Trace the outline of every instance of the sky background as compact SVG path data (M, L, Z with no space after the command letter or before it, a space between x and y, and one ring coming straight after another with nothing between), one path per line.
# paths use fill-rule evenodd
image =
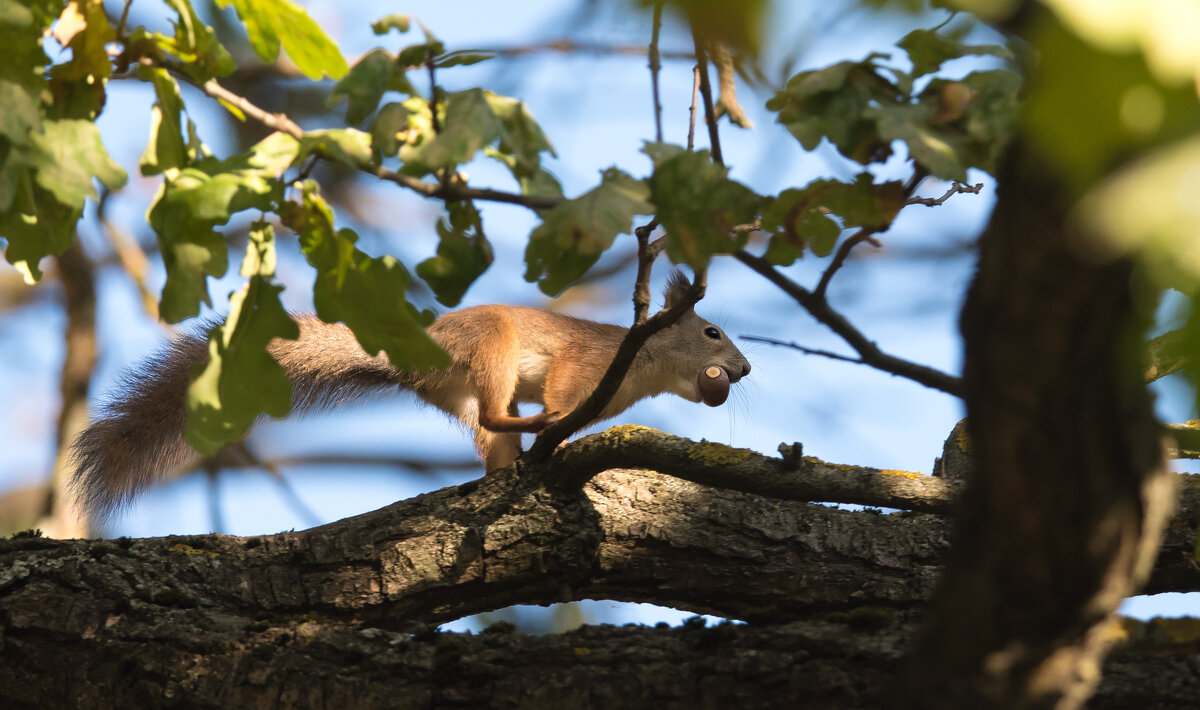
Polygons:
M780 442L802 442L805 453L833 462L929 472L948 432L964 413L959 400L868 368L738 340L754 368L723 407L712 409L669 396L644 401L607 424L635 423L773 454ZM883 250L862 244L830 288L831 303L887 352L957 374L961 356L956 320L974 258L959 247L977 235L993 202L993 183L986 174L972 173L969 182L986 184L981 195L956 195L939 208L909 207L882 238ZM651 164L640 148L655 132L645 56L604 56L549 53L440 71L439 83L451 91L478 86L522 99L545 130L559 155L547 163L571 197L595 185L600 171L614 164L637 177L647 175ZM368 23L393 11L417 15L451 50L529 45L566 36L608 44L644 46L650 39L650 17L614 3L542 2L335 3L322 0L303 3L351 61L377 45L392 51L418 40L415 35L374 37ZM0 317L0 491L43 480L51 468L64 321L54 284L46 283L40 299ZM345 453L459 462L474 458L470 438L446 417L405 395L315 418L262 424L247 442L263 458ZM144 536L211 532L215 494L223 532L247 536L311 525L263 471L243 470L222 475L215 487L199 473L145 493L105 531L110 535ZM783 84L785 62L799 71L882 50L907 65L894 43L912 28L934 26L946 16L865 18L838 3L778 3L768 25L763 65L773 87ZM538 220L527 209L480 203L497 261L464 297L463 305L502 303L541 306L601 321L629 324L632 268L594 286L571 289L553 303L523 278L523 245ZM822 177L852 178L858 169L827 145L806 153L763 107L773 89L739 86L739 98L756 126L750 132L722 123L722 147L733 178L766 195ZM708 293L696 310L734 336L761 335L849 354L848 348L768 283L731 259L717 259L710 271ZM324 522L365 512L418 493L475 478L482 468L419 475L384 466L290 467L285 472L298 497ZM137 160L147 141L152 91L136 81L113 81L100 123L107 148L130 174L130 183L112 201L110 216L147 244L153 243L143 216L160 180L137 175ZM393 254L411 267L434 252L439 207L391 184L361 180L355 216L364 251ZM99 273L100 360L93 386L93 402L101 401L121 372L161 346L169 332L144 316L129 277L111 265ZM684 143L692 82L690 62L665 60L660 80L666 141ZM279 277L289 309L310 311L312 275L291 238L281 234ZM183 97L202 137L219 157L232 150L219 106L187 87ZM560 612L598 622L677 620L690 614L597 601ZM1172 594L1127 602L1126 612L1141 617L1199 612L1200 594ZM1163 419L1179 421L1193 417L1189 393L1175 383L1157 384ZM465 166L473 185L514 189L511 177L484 160ZM132 21L165 29L168 15L160 2L135 3ZM812 286L827 262L809 256L787 271L794 280ZM217 313L242 281L232 267L230 277L209 283ZM660 45L664 51L689 49L690 37L668 20ZM876 175L900 180L908 175L902 148ZM85 228L84 245L94 259L110 254L105 237ZM971 58L948 63L943 74L957 77L992 61ZM623 236L603 262L608 264L635 250L633 237ZM917 194L938 197L947 185L929 179ZM669 268L661 259L654 275L660 289ZM157 265L149 279L156 293L164 276ZM1172 303L1162 307L1164 328L1171 323ZM708 147L702 130L696 144ZM529 622L544 624L547 612Z

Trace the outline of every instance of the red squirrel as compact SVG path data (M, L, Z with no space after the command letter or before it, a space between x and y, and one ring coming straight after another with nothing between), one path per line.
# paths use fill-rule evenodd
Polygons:
M293 387L293 412L314 411L357 399L370 393L397 387L410 390L474 431L476 447L487 472L510 465L520 453L520 433L541 431L585 401L606 371L628 329L526 307L487 304L450 312L437 319L428 329L429 336L452 357L447 369L413 373L392 368L384 354L372 356L363 351L351 331L341 323L329 324L310 316L298 316L300 336L297 340L275 339L267 348L285 370ZM185 400L191 369L208 361L208 344L202 333L178 337L161 354L127 377L122 390L74 444L76 470L73 485L85 510L92 516L104 517L156 481L181 468L198 456L184 440ZM595 421L612 418L641 399L669 392L691 401L717 406L725 400L729 385L750 373L750 363L719 328L688 310L674 325L651 336L639 352L616 395ZM673 273L665 292L666 308L684 298L689 284L680 272ZM542 413L522 418L517 411L519 401L543 405Z

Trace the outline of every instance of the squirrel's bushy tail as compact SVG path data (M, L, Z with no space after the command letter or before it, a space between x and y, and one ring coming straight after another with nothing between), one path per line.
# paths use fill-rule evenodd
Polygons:
M73 447L75 470L72 486L86 514L100 521L131 500L140 491L175 472L198 455L182 436L186 420L185 399L193 367L208 362L208 341L205 332L179 336L160 353L121 378L115 398L102 407L97 419L80 435ZM410 384L408 374L393 369L384 357L369 357L359 346L351 332L343 326L326 324L312 317L297 317L301 334L299 340L275 340L269 348L288 374L293 388L293 413L308 412L359 399L375 391Z

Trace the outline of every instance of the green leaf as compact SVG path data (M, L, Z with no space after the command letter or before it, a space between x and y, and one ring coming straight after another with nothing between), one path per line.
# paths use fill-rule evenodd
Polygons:
M962 158L961 137L944 131L937 130L930 125L932 114L928 107L900 104L881 107L877 114L879 135L886 140L901 140L906 144L910 157L936 177L948 180L965 181L967 164Z
M350 229L334 230L332 210L316 191L316 184L310 181L302 186L303 204L291 206L284 215L285 223L299 234L301 247L308 261L318 271L313 293L318 317L327 322L343 322L351 328L365 352L373 356L384 350L394 367L405 370L422 370L450 365L450 357L425 333L424 326L432 321L432 314L419 311L404 298L411 279L403 265L390 256L371 258L355 247L357 235Z
M803 188L786 190L767 206L762 215L762 228L772 234L765 257L775 265L786 266L798 259L806 248L818 256L829 256L843 227L862 226L887 226L904 205L905 197L902 183L894 181L875 185L871 174L864 172L859 175L854 183L845 183L833 180L815 180ZM830 215L842 217L840 226Z
M435 58L434 63L436 67L443 68L447 68L455 66L467 66L475 64L495 58L496 54L485 50L457 50L451 52L445 53Z
M109 189L118 189L125 184L127 177L122 167L110 158L102 143L99 128L89 120L71 120L44 121L42 132L32 134L29 138L32 164L37 168L37 183L50 192L63 204L75 208L82 208L85 198L98 196L91 180L98 179Z
M312 79L320 79L323 74L335 79L341 78L347 71L347 65L337 46L305 10L289 0L216 0L219 7L227 7L232 4L246 27L250 42L259 58L265 62L276 61L281 43L291 59L304 74Z
M372 31L377 35L385 35L393 29L397 30L401 34L407 33L410 28L411 17L409 15L397 14L390 14L375 21L371 24Z
M376 108L383 95L389 88L392 82L395 62L394 58L384 50L376 48L372 50L362 57L341 79L331 92L326 103L332 107L344 99L348 102L346 121L350 124L358 124L367 118Z
M153 37L160 51L173 54L182 61L184 70L195 82L202 83L212 78L226 76L238 68L229 53L217 39L213 29L201 22L188 0L163 0L178 14L178 20L174 22L175 34L171 37L156 33Z
M147 215L148 220L158 235L167 272L160 311L167 322L177 322L198 313L200 303L211 304L207 290L206 276L223 276L227 268L227 250L224 240L214 227L227 222L232 214L246 209L273 210L282 202L283 184L279 178L292 163L299 150L299 142L284 133L275 133L254 146L248 152L223 161L205 158L186 168L169 173Z
M180 116L183 109L183 104L176 81L164 68L139 66L137 71L139 79L153 83L157 100L151 110L151 124L150 139L140 161L140 168L143 175L159 174L168 169L184 167L188 161Z
M890 154L889 142L878 135L874 119L865 114L880 103L894 103L901 95L899 87L881 75L876 59L886 55L872 54L861 62L842 62L820 70L801 72L790 79L785 88L768 102L767 107L779 113L777 120L787 128L806 150L814 150L823 138L827 138L844 156L863 164L885 161Z
M518 100L485 91L484 95L494 115L500 119L500 140L498 151L513 158L510 168L518 180L532 177L540 167L540 154L545 151L554 157L554 149L538 124L529 113L524 103Z
M266 349L274 338L296 339L300 336L298 326L283 307L279 297L282 287L271 283L275 267L275 245L273 228L260 220L252 224L242 274L249 277L249 283L230 297L230 311L224 323L209 333L209 361L200 368L188 389L187 400L188 417L184 437L199 453L211 455L226 444L240 439L263 413L282 418L290 411L292 388L285 371Z
M15 143L21 144L26 142L30 135L41 130L41 121L40 104L36 96L30 93L29 89L14 81L0 79L0 106L4 107L0 114L0 136L6 136Z
M306 132L300 142L300 152L297 160L302 160L313 153L318 154L327 159L354 167L370 163L373 155L370 134L351 128L317 130Z
M735 225L753 222L762 201L751 189L727 178L727 169L712 162L706 151L694 152L682 151L661 161L648 181L651 191L651 202L656 206L656 214L666 233L668 255L674 263L685 263L695 269L704 268L713 254L730 253L744 244L744 235L733 235L732 230ZM645 152L663 154L661 148L646 146Z
M467 91L451 94L445 108L444 118L436 136L418 145L407 144L400 149L399 157L405 163L404 170L407 174L423 175L471 161L476 153L500 137L503 130L502 122L493 111L483 91L475 88Z
M41 276L39 261L46 256L62 253L72 243L75 227L82 209L63 205L50 193L36 185L29 170L19 168L12 177L15 182L10 209L0 210L0 235L7 239L8 243L4 257L19 270L28 284L34 284Z
M395 156L403 142L399 136L401 132L406 132L409 126L409 117L412 112L402 104L391 102L381 107L371 126L370 132L372 149L380 158Z
M610 168L604 174L600 185L581 196L562 203L542 213L543 223L534 230L526 250L526 281L538 281L540 290L549 295L556 295L584 274L612 244L617 234L629 232L634 215L652 213L655 207L648 202L649 192L645 184L614 168Z
M111 62L107 52L107 45L116 39L115 31L109 23L102 2L94 0L78 0L68 5L63 14L65 18L70 11L77 20L84 23L83 27L73 35L68 44L71 51L71 60L65 63L53 66L52 75L56 80L70 81L84 80L91 84L99 85L112 74Z
M448 218L440 219L436 227L440 240L436 255L419 264L416 269L417 274L428 283L435 293L439 302L450 307L457 305L471 284L489 267L493 260L492 250L483 231L480 215L471 202L454 202L448 204Z
M896 44L906 51L913 64L913 77L916 78L937 71L944 62L969 55L987 55L1013 60L1013 55L1007 48L997 45L965 45L960 42L967 26L963 26L963 31L952 33L943 33L930 29L918 29L910 32Z

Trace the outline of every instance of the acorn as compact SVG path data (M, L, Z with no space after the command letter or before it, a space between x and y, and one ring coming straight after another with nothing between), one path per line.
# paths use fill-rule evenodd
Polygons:
M715 365L710 365L702 370L697 377L697 387L703 402L710 407L715 407L724 403L728 397L730 386L729 374L722 368Z

